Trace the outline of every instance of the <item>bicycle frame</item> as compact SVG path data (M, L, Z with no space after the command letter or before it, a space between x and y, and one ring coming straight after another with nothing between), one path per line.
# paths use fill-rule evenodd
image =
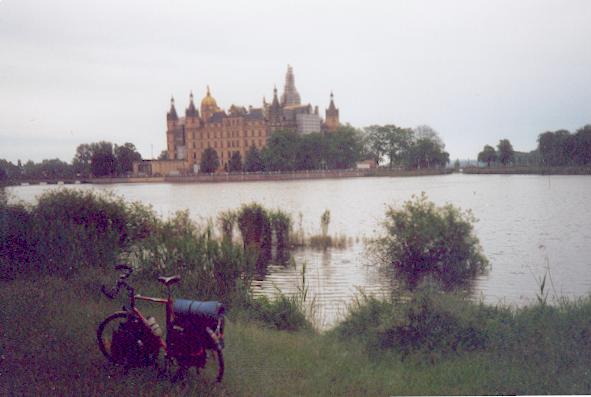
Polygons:
M134 295L134 299L132 302L131 310L133 314L139 318L147 325L147 318L143 316L139 309L135 305L135 300L139 300L166 305L166 329L168 330L170 326L172 326L173 319L173 315L172 306L173 302L170 292L167 299L144 296L140 295L141 294ZM161 346L164 350L166 356L168 353L167 346L167 342L160 335L159 340ZM167 333L167 339L168 337L168 331Z

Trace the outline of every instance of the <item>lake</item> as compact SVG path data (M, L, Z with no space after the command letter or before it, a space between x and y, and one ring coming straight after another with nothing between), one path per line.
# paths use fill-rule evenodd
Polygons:
M296 230L301 226L307 234L320 234L320 215L328 208L331 212L330 235L340 234L353 238L354 243L345 250L334 249L324 252L307 249L294 252L297 267L270 266L268 275L253 286L255 293L273 295L278 289L288 294L296 292L301 276L301 265L306 262L306 279L310 296L315 297L318 320L322 327L331 326L346 310L347 306L360 291L370 294L388 294L394 285L369 260L362 239L378 235L387 206L400 206L414 195L424 192L438 205L451 203L464 209L470 209L478 220L475 231L492 266L488 274L477 278L472 296L488 303L503 303L521 306L535 301L539 288L539 281L549 269L551 278L550 296L580 297L589 294L591 287L591 176L483 175L452 174L443 176L354 178L295 181L194 184L165 184L76 185L82 189L110 190L130 201L140 201L151 204L157 213L166 217L181 209L188 209L195 221L204 222L225 210L238 208L241 204L256 201L269 208L279 208L292 214ZM56 186L13 186L7 189L10 199L31 202L41 193Z

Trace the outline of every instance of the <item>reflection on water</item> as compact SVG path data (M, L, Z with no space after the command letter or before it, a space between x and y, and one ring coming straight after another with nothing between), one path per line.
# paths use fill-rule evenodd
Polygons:
M490 303L501 302L520 305L535 301L538 288L536 278L542 277L549 265L557 295L572 297L587 295L591 289L591 176L469 175L452 174L445 176L398 178L361 178L330 180L229 183L219 184L125 184L105 186L77 186L84 189L92 188L111 190L131 201L137 200L152 204L158 214L168 216L178 209L189 209L196 220L203 222L222 211L238 208L241 204L256 201L268 208L280 208L292 215L299 228L299 213L303 213L302 226L307 234L320 234L320 216L328 208L331 212L330 234L341 234L357 238L376 236L387 205L399 206L413 195L423 191L438 205L449 203L471 210L478 220L475 230L492 267L490 273L476 279L473 295ZM384 294L391 288L390 281L366 263L363 246L360 242L345 250L314 251L307 249L294 252L297 267L271 266L265 280L255 285L255 292L273 295L277 287L287 293L293 292L299 281L299 266L306 261L310 292L318 301L318 310L326 323L332 324L344 310L359 287L368 293ZM55 186L24 186L8 188L9 197L31 201L40 193Z

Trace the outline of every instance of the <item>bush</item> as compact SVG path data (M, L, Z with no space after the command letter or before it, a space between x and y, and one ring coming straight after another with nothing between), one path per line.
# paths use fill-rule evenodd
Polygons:
M36 205L29 207L18 205L3 205L1 209L2 215L2 250L0 254L3 278L12 278L18 273L40 272L67 275L84 267L105 267L114 264L119 254L134 242L147 236L151 231L155 217L150 209L140 204L126 204L122 199L111 196L69 189L61 189L47 192L40 196Z
M188 211L179 211L170 220L157 222L154 232L147 238L131 247L126 259L140 274L150 278L155 278L164 274L180 274L184 278L180 288L190 292L193 299L218 299L229 305L245 301L254 267L254 258L244 253L242 248L227 239L218 242L213 236L211 226L201 230L191 221Z
M260 205L256 203L242 206L237 215L237 223L242 237L245 250L251 250L258 254L257 264L266 264L271 257L272 239L272 231L268 212Z
M492 319L499 316L495 311L491 314L484 305L475 305L458 297L444 295L429 289L423 289L413 294L407 301L388 302L366 297L356 302L345 319L336 329L337 334L344 339L353 337L363 340L370 351L394 350L404 357L417 353L422 357L426 357L431 361L440 356L468 351L486 349L489 339L489 335L485 318Z
M375 249L379 261L393 267L397 275L404 281L410 289L414 289L426 275L430 275L448 289L466 284L476 275L485 271L488 266L488 262L481 252L479 242L473 231L474 218L470 212L464 212L448 204L442 207L437 207L423 194L419 197L413 196L412 200L405 202L402 209L389 208L386 214L387 218L383 225L386 230L386 235L373 241L371 247Z
M247 305L246 310L250 318L261 322L279 330L296 331L302 329L309 329L311 326L302 310L298 301L297 297L290 297L280 294L275 300L271 301L264 296L253 299Z

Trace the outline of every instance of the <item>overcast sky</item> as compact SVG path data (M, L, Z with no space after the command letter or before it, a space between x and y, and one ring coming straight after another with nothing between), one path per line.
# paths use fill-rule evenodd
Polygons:
M0 158L23 161L57 157L70 162L78 144L103 140L135 143L144 157L156 156L165 146L165 117L171 94L176 98L177 110L184 114L191 89L199 102L208 83L220 107L227 109L231 104L260 106L263 96L270 100L275 83L281 92L288 63L294 67L295 81L303 102L319 106L323 115L332 89L342 120L357 127L390 123L406 127L428 124L440 133L452 158L475 158L485 143L496 145L501 138L509 138L516 150L534 150L538 133L563 128L573 131L591 121L591 1L514 1L326 1L164 1L0 0Z

